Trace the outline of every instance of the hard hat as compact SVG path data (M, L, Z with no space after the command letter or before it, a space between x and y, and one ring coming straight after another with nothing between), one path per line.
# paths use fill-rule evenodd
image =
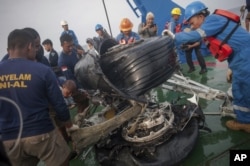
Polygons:
M187 21L192 17L197 14L198 14L204 10L208 9L207 8L204 3L203 3L199 1L195 1L191 3L186 7L185 12L185 20L187 20Z
M133 23L127 18L123 18L121 21L120 26L120 30L123 31L128 31L132 29L133 27Z
M104 29L102 28L104 27L100 24L97 24L95 27L96 32L98 30Z
M171 12L172 15L181 15L181 9L177 7L175 8L173 8Z
M61 22L61 26L68 25L67 21L63 20Z

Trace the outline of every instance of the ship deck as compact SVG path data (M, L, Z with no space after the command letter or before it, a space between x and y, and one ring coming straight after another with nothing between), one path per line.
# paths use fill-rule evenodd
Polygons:
M188 166L192 165L196 166L198 165L229 166L229 155L230 150L242 150L246 149L250 150L250 134L242 131L233 131L226 128L225 124L227 120L232 119L231 117L224 117L220 115L219 107L224 101L211 101L200 99L199 103L201 106L205 115L205 125L211 129L212 133L200 131L200 133L198 141L192 152L190 154L182 164L184 166ZM201 75L197 71L191 74L186 74L184 71L184 75L188 76L192 79L213 88L221 90L226 92L230 86L230 84L226 82L227 62L220 62L216 61L213 57L209 56L210 57L206 57L206 62L208 69L207 74ZM187 66L186 64L182 66L186 72L187 70ZM199 68L198 64L196 62L196 68Z

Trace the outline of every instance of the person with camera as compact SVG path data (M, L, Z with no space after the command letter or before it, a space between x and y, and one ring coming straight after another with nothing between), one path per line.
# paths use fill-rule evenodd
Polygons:
M144 23L140 23L138 29L138 34L139 34L141 38L147 38L152 37L157 35L157 26L154 22L154 14L152 12L148 12L146 16L146 22Z

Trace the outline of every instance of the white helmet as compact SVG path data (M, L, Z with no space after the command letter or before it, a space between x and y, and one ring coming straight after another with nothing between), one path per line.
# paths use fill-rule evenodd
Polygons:
M63 20L61 22L61 26L68 25L67 21Z

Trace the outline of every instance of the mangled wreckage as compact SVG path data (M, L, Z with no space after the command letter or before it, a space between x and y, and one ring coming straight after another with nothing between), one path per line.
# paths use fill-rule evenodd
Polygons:
M72 138L76 144L76 148L80 151L91 146L95 148L96 158L101 165L173 165L177 164L187 157L193 148L198 137L199 126L200 122L204 121L204 116L200 108L197 103L187 101L186 104L179 105L167 102L158 102L150 95L150 91L166 82L175 73L177 66L173 40L166 36L161 36L138 41L136 43L125 45L119 45L112 39L105 40L99 50L100 58L89 54L80 60L75 67L75 72L78 80L86 89L95 92L91 96L93 101L97 101L103 106L102 110L87 119L78 119L78 124L81 128L72 134Z

